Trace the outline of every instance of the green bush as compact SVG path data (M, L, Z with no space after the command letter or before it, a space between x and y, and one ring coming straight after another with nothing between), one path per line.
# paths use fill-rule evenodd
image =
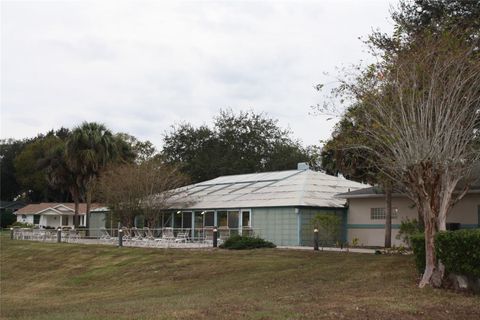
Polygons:
M33 228L34 226L33 224L27 223L17 221L13 223L8 227L12 227L29 228Z
M0 226L1 228L5 228L16 222L16 215L14 214L10 211L2 211L4 212L0 212Z
M425 252L425 241L424 234L420 233L410 236L410 241L411 247L413 250L414 255L415 259L415 263L418 271L421 275L424 272L425 268L426 253Z
M272 243L261 238L257 237L243 236L239 235L235 235L228 238L220 247L222 248L236 250L254 249L259 248L275 248L276 246Z
M417 220L415 219L411 220L407 218L401 221L400 228L396 237L396 239L401 240L410 248L412 247L411 241L411 237L416 234L423 232L423 230Z
M474 229L472 230L462 230L441 232L437 234L435 240L437 257L442 261L447 271L462 275L471 276L478 278L480 278L480 229Z
M480 277L480 229L466 230L446 231L437 233L435 239L436 255L442 262L445 266L446 271L469 276ZM411 237L411 242L415 258L416 266L419 273L423 273L425 268L425 242L423 234L418 234Z

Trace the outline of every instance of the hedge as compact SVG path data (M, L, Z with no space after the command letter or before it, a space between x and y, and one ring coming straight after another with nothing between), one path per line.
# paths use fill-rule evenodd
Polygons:
M442 232L437 234L435 240L437 257L441 260L448 272L480 278L480 229L476 229L472 230L462 230Z
M237 250L251 249L262 248L275 248L276 246L272 243L261 238L257 237L243 236L239 235L235 235L230 237L220 246L221 248Z
M413 250L415 259L415 263L418 271L421 275L424 272L425 268L426 253L425 252L425 241L424 234L420 233L414 235L410 237L411 246Z
M440 259L445 266L447 272L480 278L480 229L475 229L471 230L467 230L445 231L437 233L435 239L436 254L438 259ZM425 266L425 246L423 233L411 237L413 251L414 251L416 265L419 272L423 273Z

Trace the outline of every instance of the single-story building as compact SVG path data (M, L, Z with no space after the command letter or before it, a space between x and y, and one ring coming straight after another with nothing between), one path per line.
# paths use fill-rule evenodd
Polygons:
M246 228L251 229L256 234L278 245L288 246L313 245L313 228L311 221L314 216L320 213L337 214L345 224L347 212L344 199L334 198L336 194L366 187L366 185L311 170L304 164L299 164L298 170L293 170L224 176L207 181L198 183L181 188L172 201L181 205L172 206L170 211L160 214L158 227L184 228L193 230L192 235L197 230L215 226L226 229L241 231ZM91 218L91 227L100 228L106 225L94 225ZM342 236L345 241L347 235L344 231ZM103 220L107 223L108 218L105 214Z
M41 228L73 227L74 225L73 217L75 212L75 203L39 203L37 204L30 204L16 211L15 214L17 217L17 222L27 223L35 226ZM85 226L86 203L80 203L79 206L80 226ZM94 203L91 206L91 212L102 212L107 210L107 209L98 204Z
M381 189L376 187L370 187L351 191L337 195L337 198L348 200L348 211L346 227L347 229L347 239L350 244L355 238L359 245L378 246L383 246L385 237L385 196ZM480 228L480 185L474 184L464 198L454 205L450 213L447 217L447 227L451 226L455 228ZM411 219L409 220L418 219L418 212L414 203L403 194L399 193L394 193L392 199L392 245L402 245L402 241L396 238L402 220Z

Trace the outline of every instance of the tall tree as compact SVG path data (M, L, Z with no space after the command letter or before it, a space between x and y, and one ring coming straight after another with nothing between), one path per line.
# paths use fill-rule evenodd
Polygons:
M123 161L130 162L134 161L140 163L147 161L153 158L157 155L157 151L154 145L148 140L142 141L131 135L127 133L116 133L115 136L120 156L121 155L120 159Z
M83 122L83 124L73 129L71 134L67 141L65 150L66 162L68 166L74 174L77 185L81 195L83 195L87 205L86 214L86 226L89 226L88 216L92 200L92 190L96 179L107 164L117 158L118 154L118 143L112 133L103 124ZM78 211L79 209L79 199L74 199L75 203L75 227L78 227L79 221Z
M182 124L175 127L173 131L165 136L161 155L167 163L178 165L182 172L190 176L193 182L203 181L222 175L290 169L295 168L298 162L308 162L310 158L309 153L296 141L290 138L290 131L281 129L276 120L269 118L262 114L256 114L252 112L241 112L237 114L231 110L222 111L215 119L213 128L202 126L196 128L189 124Z
M64 143L65 135L68 135L68 129L63 128L57 131L50 131L45 135L41 134L27 142L21 152L15 157L14 164L14 169L15 178L19 183L22 191L26 196L27 200L36 201L64 201L68 197L68 193L53 188L46 179L46 174L45 169L40 165L41 160L45 158L50 149L54 147L59 143Z
M392 194L393 184L388 176L382 173L377 166L378 160L378 155L371 151L375 149L374 142L365 135L358 133L363 132L370 123L364 119L366 105L358 103L349 108L336 125L332 134L332 138L326 142L321 154L322 158L322 166L327 173L334 175L340 173L348 179L370 184L380 186L385 194L385 237L384 246L387 248L391 247ZM362 76L367 78L373 75L368 72Z
M392 14L392 18L395 24L393 35L385 34L379 31L373 32L367 42L379 62L364 69L362 76L353 79L355 86L348 86L349 80L342 81L338 89L349 92L353 101L357 104L362 101L365 105L363 94L358 88L368 88L372 92L380 92L384 89L376 85L387 82L382 80L389 70L385 66L397 66L400 55L417 50L426 35L432 40L442 41L447 33L454 33L457 40L465 42L471 49L471 59L478 59L479 50L478 40L480 36L480 1L448 0L402 0ZM327 144L324 154L325 164L334 169L345 162L349 164L350 160L357 162L356 150L348 150L342 154L346 157L342 160L338 160L338 154ZM387 104L384 99L393 98L383 93L382 98L385 105L390 105L395 110L394 99ZM372 146L372 141L363 144L369 145L372 151L380 150ZM423 222L423 210L419 209L419 220ZM379 124L371 121L370 131ZM362 139L360 131L354 134L357 138ZM360 123L369 123L364 118ZM387 210L387 217L391 214L391 210ZM340 101L352 101L349 99L343 99ZM381 154L379 160L385 159ZM387 197L387 207L390 202ZM349 75L344 79L349 79ZM422 70L428 73L428 70Z
M19 155L25 146L26 142L22 140L7 139L9 140L0 140L0 185L1 183L0 190L1 199L7 201L12 201L22 193L22 188L17 179L14 162L15 158Z
M65 141L58 138L57 144L52 146L46 153L45 157L38 161L38 166L45 171L46 180L53 189L70 194L70 198L76 203L80 202L81 192L75 174L67 164L65 152Z
M144 216L148 226L155 228L157 224L158 215L164 210L168 209L174 199L177 192L176 189L186 184L188 180L186 176L180 173L178 169L172 166L167 165L157 158L153 158L139 163L117 164L112 165L100 175L98 185L99 195L101 199L112 211L118 220L125 226L131 226L134 222L135 216L142 215Z
M443 266L436 260L434 237L437 230L446 230L446 218L452 206L465 195L467 188L458 194L454 191L463 179L467 187L470 172L480 158L478 125L480 121L480 60L477 55L478 42L466 41L464 37L454 32L447 31L442 34L433 34L427 31L423 34L419 34L405 47L391 55L381 70L383 77L375 87L356 85L351 87L357 98L370 105L365 115L376 129L364 132L375 141L379 162L379 166L395 180L401 183L409 196L422 214L425 228L426 268L419 286L440 285L443 275Z

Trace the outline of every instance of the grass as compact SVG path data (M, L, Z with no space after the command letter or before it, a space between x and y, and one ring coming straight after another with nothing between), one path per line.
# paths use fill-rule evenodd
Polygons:
M362 254L264 249L249 251L201 250L194 251L133 248L118 248L104 246L38 243L23 241L11 241L4 235L1 240L1 279L0 318L5 319L249 319L474 319L480 318L480 297L470 296L439 290L417 288L413 256L379 256Z

